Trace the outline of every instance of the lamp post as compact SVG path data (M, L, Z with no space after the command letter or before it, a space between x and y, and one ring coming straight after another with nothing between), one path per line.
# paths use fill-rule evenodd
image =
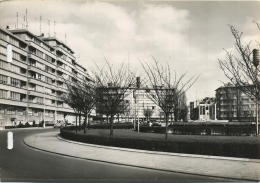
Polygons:
M136 80L137 94L137 123L138 127L137 125L138 129L138 133L139 131L139 95L140 81L140 77L137 77Z
M255 85L256 89L256 133L257 137L259 133L258 132L258 96L259 94L258 87L257 83L258 81L257 79L258 75L257 71L258 72L257 68L259 64L259 51L258 49L254 49L253 52L253 64L255 67L255 83L256 87Z

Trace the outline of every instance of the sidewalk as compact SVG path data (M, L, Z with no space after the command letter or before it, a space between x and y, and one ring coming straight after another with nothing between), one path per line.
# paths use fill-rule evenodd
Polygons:
M158 152L140 150L121 148L103 146L80 143L63 139L57 135L57 132L48 132L30 136L25 138L24 141L28 146L57 154L85 159L111 163L146 168L192 174L210 176L214 177L235 179L242 180L260 180L260 160L252 159L233 158L212 156L193 155L172 153Z

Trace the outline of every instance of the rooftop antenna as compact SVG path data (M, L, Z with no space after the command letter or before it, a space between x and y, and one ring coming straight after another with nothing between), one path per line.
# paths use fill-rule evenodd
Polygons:
M16 25L16 29L18 29L18 18L19 16L17 11L16 15L17 21Z
M24 28L26 24L25 21L25 16L24 14L24 19L22 20L24 20L22 24L22 28Z
M56 21L54 21L54 37L56 37L56 33L55 28Z
M48 34L50 38L50 20L48 20Z
M67 40L66 39L67 37L65 33L65 45Z
M27 7L26 9L26 29L28 29L28 19L27 18L28 18L27 14L28 16Z
M42 16L40 14L40 35L42 33L41 30L41 26Z

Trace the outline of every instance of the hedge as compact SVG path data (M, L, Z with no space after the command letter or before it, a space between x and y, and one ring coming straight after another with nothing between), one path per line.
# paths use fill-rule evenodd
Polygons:
M175 134L184 135L218 135L233 136L248 135L246 136L255 135L256 131L256 125L255 124L247 123L209 123L203 122L205 123L174 123L168 126L168 132ZM140 126L139 129L140 132L148 132L161 133L165 133L165 127L161 127L153 126L155 127L144 126Z
M176 142L170 141L165 141L153 139L145 139L123 138L118 137L111 138L94 135L82 134L77 134L71 131L71 129L66 128L62 128L60 135L64 138L71 140L76 141L87 143L94 144L109 146L138 149L156 151L170 152L177 153L198 154L203 155L222 156L243 158L247 158L260 159L260 143L248 143L234 142L220 143L214 142L216 143L208 142L194 142L180 141Z

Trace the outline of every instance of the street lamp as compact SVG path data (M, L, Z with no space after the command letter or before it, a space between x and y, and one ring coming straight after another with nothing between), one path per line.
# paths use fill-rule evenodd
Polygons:
M259 93L257 83L257 77L258 73L256 72L258 72L257 68L259 64L259 51L258 49L254 49L253 52L253 64L255 67L255 77L256 81L255 86L256 84L255 88L256 86L256 134L258 137L258 97Z

